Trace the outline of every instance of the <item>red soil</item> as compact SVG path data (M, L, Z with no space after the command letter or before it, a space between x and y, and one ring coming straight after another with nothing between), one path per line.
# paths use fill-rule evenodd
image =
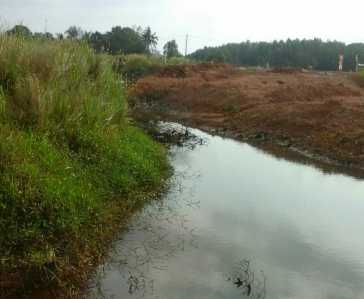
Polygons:
M227 132L233 136L244 139L260 139L265 142L283 143L296 149L307 151L318 156L326 157L344 164L360 168L364 168L364 90L357 83L350 74L340 73L322 73L288 69L278 69L270 71L257 71L239 70L227 65L204 65L170 67L156 75L140 79L130 92L136 103L147 102L154 105L154 112L164 112L164 116L176 120L180 120L189 125L202 128L212 128Z

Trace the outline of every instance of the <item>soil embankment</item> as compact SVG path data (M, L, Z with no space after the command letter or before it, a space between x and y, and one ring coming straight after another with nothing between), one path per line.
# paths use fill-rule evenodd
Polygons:
M186 66L170 67L158 74L141 79L130 91L138 114L147 111L164 119L179 121L185 124L238 139L256 143L266 146L278 145L282 148L293 150L315 159L358 169L364 169L364 91L353 79L351 74L343 73L309 72L304 70L276 69L269 71L255 71L236 69L227 65L212 65L205 64L198 66Z

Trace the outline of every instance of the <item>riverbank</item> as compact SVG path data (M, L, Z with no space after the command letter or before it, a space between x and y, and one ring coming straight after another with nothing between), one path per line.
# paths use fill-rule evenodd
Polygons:
M109 57L95 54L87 45L76 41L53 41L0 35L0 42L0 258L0 298L28 297L36 290L48 289L47 297L74 296L107 251L115 232L119 231L136 209L156 196L161 190L170 171L164 148L131 124L127 117L128 109L124 89L119 76L114 73Z
M200 68L184 66L141 79L130 91L137 116L146 114L166 120L175 121L213 133L252 143L273 152L286 151L331 165L343 166L364 174L364 91L351 74L338 73L311 72L303 70L278 69L269 71L236 69L227 65L210 65L204 64Z

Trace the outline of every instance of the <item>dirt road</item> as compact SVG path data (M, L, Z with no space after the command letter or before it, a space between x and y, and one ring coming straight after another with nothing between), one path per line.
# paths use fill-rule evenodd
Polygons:
M242 140L258 143L266 146L277 145L319 160L342 165L357 169L364 168L364 90L352 78L352 74L342 73L329 73L311 72L299 70L279 69L268 71L259 71L239 70L227 65L205 65L170 67L158 74L141 79L130 91L135 107L144 107L138 111L147 110L165 119L179 121L185 124Z

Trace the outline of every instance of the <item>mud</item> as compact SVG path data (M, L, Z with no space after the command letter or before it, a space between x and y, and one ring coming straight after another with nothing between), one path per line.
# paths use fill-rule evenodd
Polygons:
M253 143L271 149L275 146L299 155L325 163L343 166L364 174L364 92L351 73L317 72L302 70L276 69L268 71L262 70L240 70L224 65L205 65L184 68L188 70L182 78L175 75L167 76L168 72L140 79L130 91L134 110L138 116L147 114L155 118L178 122L214 133Z

